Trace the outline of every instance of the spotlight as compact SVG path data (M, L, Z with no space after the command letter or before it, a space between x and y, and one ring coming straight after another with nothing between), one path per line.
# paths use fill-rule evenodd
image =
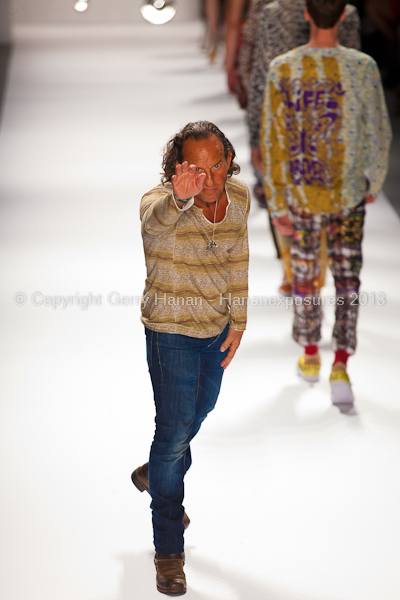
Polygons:
M75 3L74 8L75 10L79 12L83 12L87 10L88 8L88 0L79 0Z
M142 15L144 19L153 24L159 25L160 24L164 24L171 20L175 15L176 11L175 2L172 0L154 0L146 3L141 6L140 10Z

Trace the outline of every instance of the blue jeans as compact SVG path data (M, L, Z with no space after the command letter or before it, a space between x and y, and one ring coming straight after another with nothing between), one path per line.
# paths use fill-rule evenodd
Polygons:
M156 410L156 427L149 460L149 484L152 501L154 539L155 551L161 554L182 553L184 548L184 528L182 522L184 511L182 504L184 495L184 476L191 464L190 442L200 429L201 424L208 414L215 406L220 389L224 369L219 365L228 353L221 353L220 348L228 333L229 325L219 336L202 339L182 335L157 332L146 328L147 356L149 370L153 387Z

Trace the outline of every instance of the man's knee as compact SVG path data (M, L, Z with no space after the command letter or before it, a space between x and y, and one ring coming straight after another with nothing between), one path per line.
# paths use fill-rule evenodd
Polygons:
M164 461L172 461L179 460L187 450L189 444L190 434L192 430L194 421L192 420L183 427L178 426L174 427L156 426L156 429L151 451L153 455L162 456Z

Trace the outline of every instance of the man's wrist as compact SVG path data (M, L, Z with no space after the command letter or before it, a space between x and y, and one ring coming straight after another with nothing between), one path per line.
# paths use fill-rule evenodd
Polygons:
M174 199L178 202L180 202L184 204L188 203L192 198L192 197L187 198L189 199L181 199L177 197L175 193L173 193Z

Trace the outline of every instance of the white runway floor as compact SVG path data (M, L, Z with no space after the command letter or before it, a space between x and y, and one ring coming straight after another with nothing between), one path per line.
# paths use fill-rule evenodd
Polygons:
M253 185L243 114L227 94L221 65L210 67L199 50L200 25L172 25L161 28L149 26L71 35L65 30L21 30L13 57L0 134L2 313L0 507L1 530L0 593L2 600L149 600L161 598L155 587L149 496L137 492L130 481L131 470L146 461L153 432L154 409L138 306L112 306L107 295L140 297L145 279L138 213L141 195L159 182L161 148L173 133L190 120L213 120L234 143L245 180ZM368 209L362 279L369 303L360 309L358 353L348 364L356 398L355 409L346 415L331 405L328 378L333 355L329 347L334 307L325 309L322 380L313 387L298 379L294 368L301 349L291 340L291 311L282 306L252 306L241 349L225 376L219 402L193 443L193 466L186 480L185 506L192 522L186 536L188 600L400 600L400 402L399 383L400 289L400 220L384 196ZM251 296L275 296L281 272L266 225L266 214L254 203L249 219ZM91 291L103 304L87 308L34 305L59 296L86 297ZM27 296L25 305L17 305L13 299L18 291ZM385 293L385 305L377 306L378 292ZM331 279L323 294L333 294Z

